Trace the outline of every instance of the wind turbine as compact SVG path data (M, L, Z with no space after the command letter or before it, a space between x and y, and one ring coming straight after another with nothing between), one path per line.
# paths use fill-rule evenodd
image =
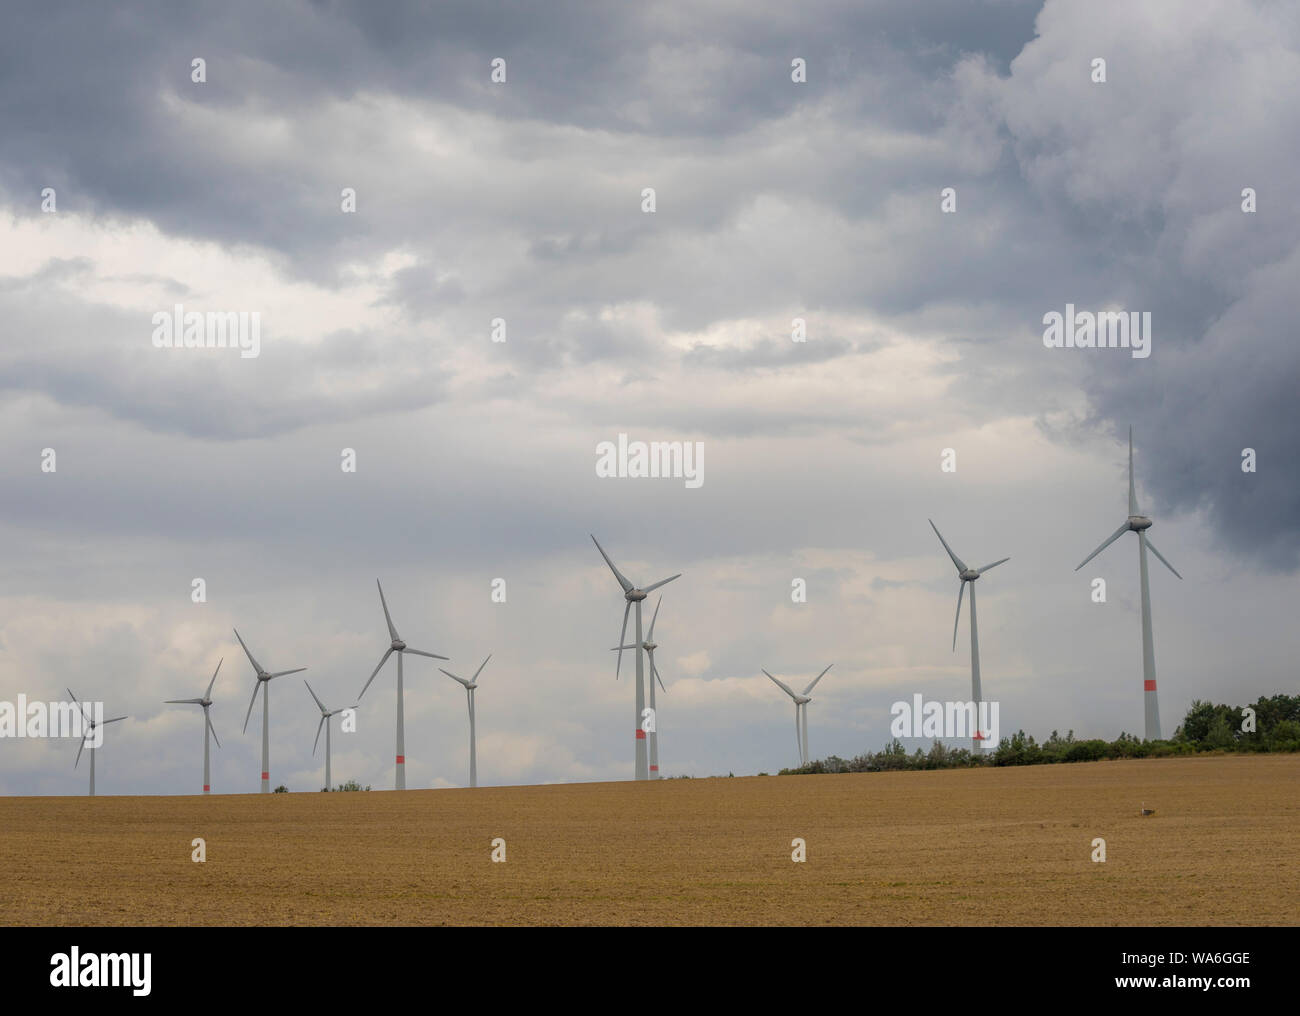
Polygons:
M1138 534L1141 605L1145 723L1145 736L1148 741L1161 739L1156 679L1149 586L1147 554L1148 549L1181 581L1181 576L1154 546L1145 532L1153 525L1151 518L1140 514L1136 497L1134 476L1132 430L1129 426L1129 471L1128 518L1120 527L1076 567L1076 572L1126 532L1132 531Z
M470 787L477 787L476 764L476 743L474 693L478 686L477 681L479 675L490 658L490 653L472 677L468 681L442 668L439 668L444 674L463 685L467 692L468 707L470 728Z
M662 595L656 605L645 641L639 643L640 648L645 650L648 658L651 675L649 686L649 708L654 719L654 727L648 732L649 754L649 770L652 779L659 779L659 772L657 738L657 727L658 723L655 688L656 681L666 691L654 661L654 651L658 646L653 640L654 627L662 600ZM624 645L610 650L635 649L637 645Z
M83 722L88 722L89 726L83 732L83 736L73 768L79 767L79 761L87 740L93 740L96 727L123 720L129 717L121 716L106 720L98 725L92 717L86 717L84 708L68 688L69 697L82 708ZM90 750L89 796L95 796L95 746L92 742Z
M325 730L326 736L326 791L332 790L331 777L331 757L330 718L335 715L344 711L348 708L356 709L356 705L328 711L310 687L309 683L304 680L307 689L320 709L321 717L313 747L313 757L318 746L322 726Z
M975 709L974 724L976 728L972 738L972 752L981 753L985 733L979 729L980 705L982 699L977 621L975 582L982 574L1008 560L1004 558L979 568L970 568L954 554L932 521L928 520L936 533L957 570L960 581L958 602L954 625L953 646L955 650L961 607L965 586L969 583L971 587L970 612L971 616L971 652L972 698Z
M642 653L642 624L641 603L649 592L679 578L681 573L639 589L622 574L592 535L593 541L622 588L626 603L619 641L620 645L616 674L616 680L621 666L622 649L626 634L628 614L634 603L636 608L636 625L635 632L636 660L635 779L648 780L646 741L646 733L642 728L645 707L644 676Z
M382 587L377 578L377 584L391 640L390 645L358 695L359 701L391 654L397 652L397 702L396 725L396 765L395 790L405 790L404 717L403 667L403 654L408 652L434 659L447 660L447 657L411 648L400 638L391 619L382 590Z
M797 694L787 685L765 670L762 672L793 699L796 709L795 717L796 723L796 733L801 766L806 766L808 762L807 704L811 701L810 694L813 688L833 665L827 666L818 676L811 681L802 694Z
M219 662L207 689L202 697L183 700L165 700L167 704L199 704L203 709L205 725L204 740L204 770L203 793L210 794L210 757L209 734L216 740L215 730L211 723L208 711L212 703L210 696L218 673L223 661L223 657ZM216 744L220 747L219 738Z
M273 678L307 670L307 668L297 668L280 672L268 673L254 658L235 629L235 633L249 660L255 671L257 680L247 713L243 729L245 733L252 709L260 689L263 693L262 747L261 768L261 793L270 793L269 766L269 682Z

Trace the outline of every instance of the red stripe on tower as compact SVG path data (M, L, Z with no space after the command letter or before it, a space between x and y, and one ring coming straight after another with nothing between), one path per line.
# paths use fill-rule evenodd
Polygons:
M210 792L210 785L203 785L203 790L206 794L206 792Z
M396 758L396 764L404 764L405 760L404 755L397 755Z
M645 739L646 735L645 731L639 728L636 731L636 739Z
M265 771L261 773L261 780L269 780L269 772Z
M1144 680L1144 691L1157 691L1156 681L1154 680Z
M659 767L656 765L652 765L649 767L650 771L658 771Z

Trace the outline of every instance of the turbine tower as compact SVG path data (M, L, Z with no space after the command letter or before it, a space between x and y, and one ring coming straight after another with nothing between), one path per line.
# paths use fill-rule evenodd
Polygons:
M79 761L87 740L93 740L94 732L97 726L105 726L109 723L118 722L129 717L121 716L106 720L101 724L96 724L92 716L86 717L84 708L68 688L69 697L82 708L83 722L90 724L84 731L75 762L73 768L79 767ZM89 796L95 796L95 746L92 742L90 750Z
M246 734L248 722L259 691L263 693L262 745L261 768L261 793L270 793L269 764L269 681L277 677L304 671L308 668L296 668L280 672L269 673L256 661L239 635L236 628L235 633L249 660L256 674L256 682L247 712L243 730Z
M491 653L480 666L471 679L466 680L442 668L439 668L443 673L465 687L467 694L470 731L470 787L477 787L476 760L476 741L474 693L478 686L477 680L482 670L490 659Z
M645 703L643 662L641 645L643 641L641 603L649 592L679 578L681 573L639 589L622 574L592 535L593 541L622 588L626 602L619 642L622 647L625 640L628 615L634 603L636 608L636 626L635 630L636 660L635 779L648 780L646 733L642 728ZM621 668L622 649L620 647L616 672L616 680Z
M1155 547L1145 532L1153 525L1151 518L1140 514L1136 498L1133 459L1132 426L1129 430L1129 471L1128 518L1120 527L1076 567L1076 572L1126 532L1132 531L1137 534L1140 578L1145 720L1145 739L1158 741L1161 737L1157 691L1149 587L1147 552L1148 548L1180 581L1182 577Z
M762 672L791 697L795 704L796 733L801 767L808 765L808 739L806 706L811 701L810 693L818 682L833 665L827 666L818 676L811 681L802 694L797 694L787 685L765 670Z
M932 521L928 520L936 533L957 570L960 581L958 602L954 625L953 647L955 651L963 594L967 583L971 586L970 612L971 616L971 653L972 699L975 709L974 723L976 727L972 739L972 751L977 754L982 752L982 743L986 736L985 732L979 730L980 706L982 699L977 622L975 582L985 572L1007 561L1009 556L977 569L970 568L954 554Z
M220 747L219 739L216 738L215 730L211 723L208 710L213 703L210 697L218 673L223 661L223 657L219 662L207 689L202 697L183 700L164 700L168 704L199 704L203 709L205 725L204 738L204 766L203 791L205 795L210 793L210 755L209 732L212 738L217 740L217 746Z
M649 683L649 707L654 718L654 729L650 730L647 737L649 750L649 770L651 779L660 779L657 740L658 720L655 689L656 680L665 693L666 691L654 660L654 651L658 646L653 640L654 627L662 600L662 595L656 605L645 641L638 644L645 650L648 658L651 675ZM610 650L635 649L637 645L624 645Z
M391 640L390 645L358 695L359 701L391 654L397 652L397 701L396 724L396 764L395 789L404 790L406 786L405 775L403 665L403 655L408 652L438 660L447 660L447 657L411 648L400 638L391 619L382 590L382 586L377 579L377 584Z
M313 747L313 757L318 746L322 726L325 730L326 736L326 764L325 773L326 777L325 788L327 792L332 789L331 778L331 750L330 725L329 720L335 715L342 712L347 708L355 709L356 705L328 711L310 687L309 683L304 680L304 684L322 713Z

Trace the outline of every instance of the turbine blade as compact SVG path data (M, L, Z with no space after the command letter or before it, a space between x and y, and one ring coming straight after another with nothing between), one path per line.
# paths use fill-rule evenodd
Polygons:
M1133 452L1132 425L1129 428L1129 515L1138 515L1139 511L1135 491Z
M962 580L959 589L959 596L954 624L953 647L953 651L955 651L958 630L960 617L960 612L966 581Z
M328 718L327 714L322 713L319 723L315 741L313 747L313 757L318 747L320 734Z
M775 677L764 669L761 671L767 676L778 686L788 694L793 699L797 698L796 693L786 684Z
M625 649L630 650L637 648L637 644L630 644L617 647L613 647L609 650L617 652Z
M130 717L124 715L102 721L101 726L109 723L116 722L126 719Z
M429 658L443 660L447 660L450 658L447 657L407 647L404 651Z
M1183 578L1154 546L1148 536L1146 539L1146 546L1173 574L1181 580Z
M69 692L68 693L72 700L80 705L74 694L69 689L65 689Z
M491 659L491 653L485 659L473 676L472 681L476 682L479 675L486 665L486 663Z
M653 635L655 624L660 607L662 603L662 595L656 605L649 628L646 640L649 641L653 641Z
M1009 560L1009 556L977 569L978 572L982 574L1001 564Z
M257 673L263 673L262 669L254 658L239 634L237 629L233 629L251 664Z
M617 568L598 542L593 535L589 534L602 556L620 584L625 593L633 590L634 586Z
M666 688L658 671L654 661L653 651L649 651L650 662L651 666L652 674L658 681L662 690L666 693Z
M681 572L670 577L645 587L642 592L648 593L648 592L663 586L681 576Z
M394 650L390 647L383 655L379 663L374 670L360 692L358 699L364 696L364 693L367 689Z
M618 679L621 668L622 647L625 637L629 613L632 605L632 601L626 601L625 609L619 641L620 645L617 665L616 668L616 680Z
M1126 521L1109 537L1080 563L1074 570L1077 571L1098 555L1103 550L1130 529L1128 522Z
M203 699L199 698L191 698L193 699L177 700L164 700L165 704L202 704Z
M326 713L326 708L318 697L310 687L309 683L304 680L304 684L322 713Z
M959 572L966 570L966 566L962 560L955 555L931 520L928 520L944 547L950 558Z
M460 683L468 689L470 682L448 671L443 668L439 668L440 671L454 680Z
M243 732L246 733L248 721L251 716L251 712L257 696L258 691L263 683L260 680L255 683L254 691L246 714L245 722L243 728Z
M285 676L293 673L302 672L309 668L296 668L280 672L273 673L268 675L269 678L275 678L281 676Z
M401 639L395 628L388 610L382 589L382 586L377 578L377 584L379 591L388 629L389 629L391 639L396 641Z
M803 694L804 696L808 696L814 687L818 682L833 665L833 663L826 668L808 685Z
M84 746L88 736L88 734L83 734L83 738L82 738L74 765L74 769L78 767L80 758L84 749Z
M208 688L203 697L206 699L210 699L211 692L215 682L218 673L223 662L224 658L220 658L218 664L211 680Z
M214 727L211 722L206 706L204 710L205 714L205 719L214 739L219 747L221 746Z

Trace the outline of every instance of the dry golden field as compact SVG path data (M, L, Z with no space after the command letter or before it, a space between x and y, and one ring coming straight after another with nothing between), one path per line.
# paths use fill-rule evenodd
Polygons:
M0 798L0 923L6 925L623 924L961 924L965 925L1300 924L1300 756L1224 756L970 771L661 781L428 791L192 797ZM807 863L790 861L795 836L807 841ZM489 860L494 837L506 839L506 863ZM190 860L194 837L206 839L206 863ZM1091 861L1093 837L1106 840L1106 863Z

